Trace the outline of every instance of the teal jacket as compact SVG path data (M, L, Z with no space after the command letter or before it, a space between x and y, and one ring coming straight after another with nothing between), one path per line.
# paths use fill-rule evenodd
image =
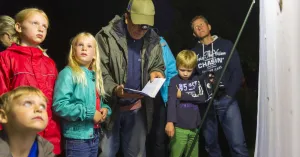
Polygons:
M170 81L170 80L173 76L177 75L176 61L167 43L162 36L161 38L160 36L160 43L162 47L163 58L164 60L165 66L165 70L164 72L166 80L165 81L163 85L160 90L162 98L165 104L165 106L168 100L168 88Z
M72 76L73 76L71 68L67 66L59 74L55 86L54 92L53 105L53 112L63 119L61 122L62 128L62 132L65 138L80 139L89 139L93 138L94 125L93 120L96 108L96 94L94 78L94 72L87 69L88 68L82 67L83 71L84 70L87 81L87 85L75 83ZM108 115L112 114L109 105L103 103L101 97L101 108L108 108Z

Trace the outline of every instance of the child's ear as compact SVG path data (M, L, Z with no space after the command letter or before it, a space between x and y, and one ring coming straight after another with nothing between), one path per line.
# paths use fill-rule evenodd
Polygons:
M7 116L4 110L2 109L0 109L0 123L5 124L3 123L7 123L8 119L7 121Z
M23 32L22 31L21 26L21 24L17 22L15 25L15 30L19 33Z

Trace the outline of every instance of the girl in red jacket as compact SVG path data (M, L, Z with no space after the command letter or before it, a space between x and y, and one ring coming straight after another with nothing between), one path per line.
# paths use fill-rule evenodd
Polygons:
M61 151L60 146L61 135L58 121L52 116L52 111L51 111L54 86L57 75L57 70L54 61L45 55L44 50L39 46L44 40L47 34L47 30L49 25L49 21L47 16L44 11L36 8L29 8L23 10L16 14L15 19L15 28L18 38L17 43L14 43L0 54L0 95L17 87L26 85L38 88L45 94L48 100L47 109L49 122L45 130L39 133L40 135L49 141L54 145L54 153L59 155Z

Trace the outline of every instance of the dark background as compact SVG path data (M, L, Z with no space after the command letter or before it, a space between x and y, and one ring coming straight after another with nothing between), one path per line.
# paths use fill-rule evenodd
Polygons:
M59 71L67 64L66 59L69 49L69 43L71 38L80 32L85 31L95 34L115 16L123 14L127 6L128 0L38 0L0 0L0 15L8 15L13 16L19 11L27 7L37 7L45 11L50 20L50 27L45 41L43 42L42 47L48 49L47 53L56 63ZM192 35L190 24L191 19L197 15L204 15L209 21L212 26L212 33L221 37L226 38L234 42L246 15L252 1L250 0L153 0L156 8L155 27L160 35L165 38L175 56L180 50L192 48L197 40ZM255 145L257 102L258 63L259 49L259 4L258 0L255 4L237 47L241 60L245 77L245 83L238 94L238 98L240 106L247 143L252 155ZM220 129L220 142L221 146L224 151L224 156L229 156L228 145ZM205 152L201 146L200 152L205 156Z

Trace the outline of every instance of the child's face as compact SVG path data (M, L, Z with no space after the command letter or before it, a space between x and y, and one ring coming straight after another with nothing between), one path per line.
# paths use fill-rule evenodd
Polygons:
M48 25L48 21L47 20L42 14L38 13L33 13L25 19L22 23L16 23L16 29L19 34L20 32L21 44L23 46L31 46L35 47L39 45L39 44L43 42L47 34Z
M178 69L179 76L184 80L188 80L191 75L193 72L193 68L186 68L182 66L179 66Z
M8 113L7 114L7 122L6 126L8 127L8 130L26 131L30 131L39 132L45 129L48 123L48 117L46 109L47 109L47 104L44 98L39 96L36 94L29 94L19 97L18 99L14 100L10 107L10 109Z
M74 45L75 50L74 55L77 61L81 66L85 66L85 67L89 68L90 65L95 57L95 44L93 39L88 37L79 37L79 38L75 46Z

